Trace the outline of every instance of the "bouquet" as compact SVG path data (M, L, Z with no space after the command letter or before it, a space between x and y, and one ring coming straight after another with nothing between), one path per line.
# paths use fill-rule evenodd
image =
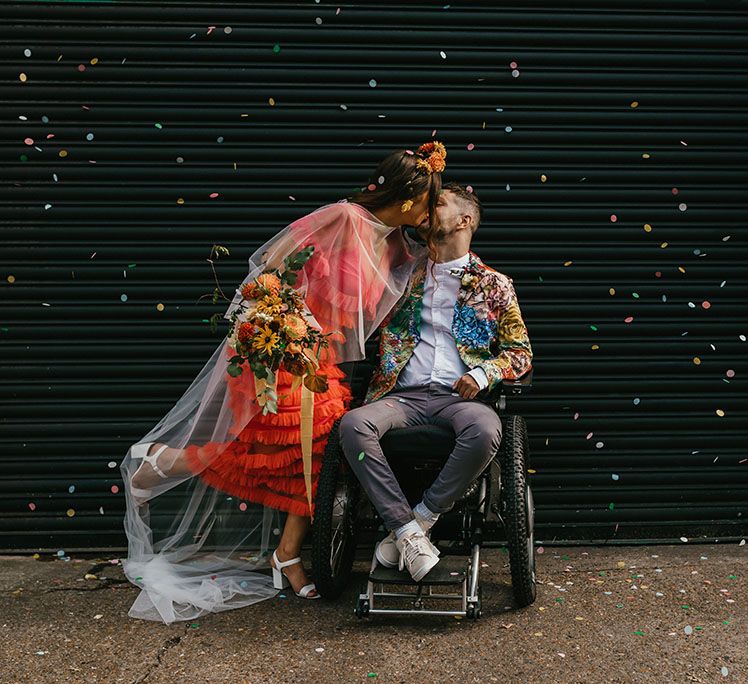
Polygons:
M241 375L247 366L254 375L258 402L265 416L268 412L277 413L277 401L275 372L282 366L295 377L291 388L293 392L303 383L308 390L317 393L327 391L327 377L317 372L321 350L328 346L327 334L323 333L307 308L302 294L293 287L297 279L297 273L313 255L314 247L308 246L284 259L283 269L267 269L254 279L244 284L240 291L242 298L238 308L231 314L227 342L235 353L229 360L227 371L233 378ZM213 252L228 254L225 247L214 246ZM214 292L214 304L222 293L219 286ZM213 330L219 313L210 320Z

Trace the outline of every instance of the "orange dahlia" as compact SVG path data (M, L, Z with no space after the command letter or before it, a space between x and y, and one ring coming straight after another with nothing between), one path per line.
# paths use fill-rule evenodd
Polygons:
M307 331L307 326L304 320L300 317L294 314L290 314L285 317L285 330L287 335L290 339L297 340L303 338Z
M247 322L243 322L239 327L237 335L238 339L240 343L245 345L249 344L254 336L257 332L257 327L253 323Z
M271 294L276 295L280 292L281 286L281 281L275 274L269 273L264 273L256 278L259 285L269 291Z
M433 152L426 160L433 172L440 173L445 169L446 165L445 161L443 156L436 152Z

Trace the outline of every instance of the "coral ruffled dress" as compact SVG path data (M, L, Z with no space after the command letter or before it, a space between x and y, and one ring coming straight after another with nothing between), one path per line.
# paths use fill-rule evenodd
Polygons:
M294 377L281 367L277 373L278 414L253 415L232 443L219 445L210 443L200 447L190 446L185 450L187 462L191 469L211 486L241 499L303 516L310 515L304 478L301 443L301 386L290 392ZM319 246L305 268L309 281L306 297L307 305L325 330L357 329L362 311L372 314L381 300L383 286L378 286L372 277L362 289L361 283L371 260L361 259L360 251L342 244L334 257ZM312 498L316 496L319 474L326 443L334 422L344 414L350 405L352 395L343 373L329 355L322 357L319 372L328 376L328 391L315 394L313 419ZM244 403L255 399L242 375L228 380L228 400L236 417L241 416ZM380 272L389 268L389 254L380 255L375 268ZM346 210L355 218L360 208ZM227 358L234 354L227 346Z

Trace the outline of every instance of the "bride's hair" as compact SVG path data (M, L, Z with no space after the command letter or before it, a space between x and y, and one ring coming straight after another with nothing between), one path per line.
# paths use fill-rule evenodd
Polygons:
M371 211L402 203L428 191L429 230L426 240L430 255L434 257L436 253L431 237L436 229L436 207L442 184L441 172L428 172L419 161L421 156L405 149L399 149L386 156L378 165L370 177L366 187L348 197L349 201L359 204Z

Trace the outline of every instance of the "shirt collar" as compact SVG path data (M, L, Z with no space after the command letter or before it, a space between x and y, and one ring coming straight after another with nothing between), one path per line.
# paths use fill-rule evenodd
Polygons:
M456 259L451 260L447 262L435 263L428 259L428 269L430 270L432 262L434 264L434 272L448 272L454 268L459 268L465 266L469 263L469 252L464 255Z

